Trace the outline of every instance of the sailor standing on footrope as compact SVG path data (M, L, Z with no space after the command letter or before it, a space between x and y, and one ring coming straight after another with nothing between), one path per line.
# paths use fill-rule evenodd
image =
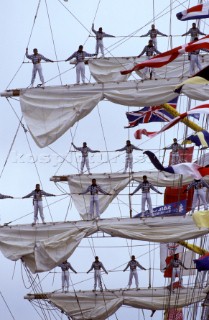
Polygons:
M101 293L103 291L101 277L101 269L103 269L107 275L108 273L102 263L102 262L99 261L99 257L97 256L96 255L95 260L92 264L91 268L87 271L87 274L92 270L94 269L94 287L93 291L96 291L97 284L99 285Z
M83 47L81 44L78 49L78 51L74 52L70 57L65 60L66 62L72 59L72 58L76 58L76 83L79 84L80 82L80 75L84 84L85 82L85 65L84 63L85 57L92 57L96 55L94 52L94 54L90 54L84 51L83 52Z
M31 87L33 87L37 71L38 71L40 79L42 83L42 87L44 87L44 79L42 71L41 60L45 60L47 62L54 62L54 61L44 57L43 55L39 54L37 48L33 49L33 55L29 55L28 52L28 48L26 48L26 57L31 60L32 60L33 65L32 76L31 83Z
M144 47L144 48L140 54L137 56L140 57L145 53L146 53L147 59L150 60L154 55L154 53L160 54L161 52L158 51L155 47L152 40L149 40L148 45ZM145 67L143 73L142 79L145 80L146 78L146 74L150 69L150 78L151 80L153 75L155 79L157 79L156 76L155 69L153 68Z
M137 150L141 151L143 150L137 147L132 144L131 144L130 140L127 140L126 142L126 146L120 149L114 150L117 151L126 151L126 156L124 172L122 173L126 173L126 172L128 168L129 167L131 171L132 174L133 172L133 150Z
M174 254L174 257L170 262L164 269L165 270L171 267L172 269L171 285L170 286L172 290L173 288L173 284L175 280L175 277L178 277L179 279L179 283L182 288L183 283L183 279L181 273L180 266L182 266L186 271L188 268L184 266L184 265L180 259L178 259L178 254Z
M35 190L30 193L22 198L22 199L29 198L32 196L33 196L34 214L34 221L32 224L32 226L36 224L38 219L38 211L39 211L41 219L43 224L46 224L45 220L44 222L43 205L42 200L42 196L56 196L53 194L51 194L44 191L40 189L40 184L36 184L36 186Z
M143 182L139 184L137 188L135 189L133 193L130 194L131 196L135 194L138 190L142 189L142 197L141 210L142 212L141 217L144 217L145 211L145 203L147 202L149 213L153 218L153 212L152 203L150 195L150 189L151 189L156 192L160 194L163 194L157 190L152 184L148 182L147 177L145 174L143 177Z
M186 35L190 34L191 38L190 39L191 42L194 41L195 38L199 36L197 35L206 35L206 34L200 31L199 28L196 27L196 23L192 23L192 28L189 29L188 32L187 32L183 34L182 35L182 36L186 36Z
M97 56L99 52L99 48L102 54L102 58L104 55L104 51L103 38L106 37L115 37L115 36L107 34L104 32L103 31L101 26L97 32L94 28L94 24L92 24L92 30L96 36L96 54Z
M202 179L194 179L194 181L188 185L187 189L183 192L186 192L190 190L192 188L194 188L193 200L192 205L192 209L191 213L193 214L196 206L197 206L199 201L201 201L201 204L202 202L204 206L204 210L208 210L208 205L206 199L206 193L204 189L205 186L208 190L209 189L209 185Z
M154 23L153 25L152 23L151 28L146 34L139 36L141 37L145 37L149 35L151 40L152 40L155 47L157 50L157 35L159 35L163 36L168 37L167 35L161 32L157 29L156 30Z
M139 264L139 262L135 260L135 256L133 255L132 254L131 259L128 263L126 267L123 271L124 273L128 268L129 266L130 268L130 272L129 277L128 288L129 290L132 284L132 280L134 276L135 279L136 288L138 289L138 285L139 283L138 278L137 267L138 267L142 270L146 270L143 266Z
M195 50L189 53L190 65L190 76L193 76L195 73L195 64L200 71L202 68L199 56L200 50L200 49L196 49L198 50ZM205 52L209 52L209 50L205 49L201 49L201 50ZM199 40L197 39L199 38L195 37L193 42L195 42Z
M96 208L96 215L98 220L100 216L99 204L98 193L100 192L105 195L111 195L111 194L106 192L96 183L96 179L92 179L92 185L88 186L86 190L84 192L80 193L79 194L79 195L83 195L89 192L91 194L90 203L90 208L89 212L91 216L92 220L94 217L94 205Z
M169 147L165 147L162 149L166 150L170 150L168 149L172 150L171 155L171 165L173 165L177 164L181 162L180 159L179 150L183 150L184 149L181 145L177 143L177 139L175 138L174 137L173 142Z
M86 165L86 167L88 171L89 174L91 174L89 165L89 161L88 154L89 152L94 153L98 153L101 151L97 150L93 150L88 147L87 148L87 143L85 142L83 142L83 147L76 147L73 142L72 144L73 146L76 150L81 151L82 155L81 166L81 174L83 174L84 165Z
M69 269L73 271L73 272L77 274L77 272L75 270L67 260L63 262L59 265L57 265L61 268L62 272L62 292L64 292L65 285L66 283L67 293L69 290Z

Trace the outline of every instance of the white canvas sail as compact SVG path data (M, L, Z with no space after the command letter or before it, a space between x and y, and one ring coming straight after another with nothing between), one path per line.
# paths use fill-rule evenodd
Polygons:
M110 196L101 194L99 194L100 215L106 210L108 206L119 193L132 181L136 181L140 183L142 180L143 175L147 175L149 182L156 186L161 187L180 187L189 183L193 181L194 177L192 172L184 170L184 175L178 174L173 174L161 171L161 172L154 171L152 172L142 171L144 172L139 172L129 175L128 173L124 174L117 173L105 174L94 174L93 176L96 180L98 185L105 191L111 194ZM90 193L83 195L78 194L86 190L88 186L92 184L92 176L86 175L70 175L65 177L68 182L69 186L71 195L75 206L79 213L83 219L88 219L93 217L88 216L90 207ZM51 180L56 182L59 181L59 177L51 177ZM128 194L127 197L128 200Z
M112 57L96 59L92 59L88 61L88 63L91 74L97 82L110 82L115 81L117 82L126 81L131 74L125 75L121 75L120 71L132 69L135 65L141 62L146 60L146 55L139 58L135 57ZM179 57L175 60L169 63L168 65L155 69L157 79L162 79L166 78L167 79L187 77L190 75L190 62L188 59L188 54ZM209 63L209 54L203 54L201 58L201 62L202 68L206 67ZM136 71L137 75L141 77L144 70L139 70L141 71Z
M70 292L63 294L55 293L38 295L28 294L24 299L45 299L51 302L74 320L102 320L106 319L118 310L123 305L141 309L160 310L164 310L169 304L169 308L177 308L184 307L201 301L206 298L206 293L202 292L199 288L195 289L193 288L181 289L178 293L178 295L172 294L165 288L159 288L145 289L143 288L138 291L133 290L129 291L122 290L106 291L95 296L95 294L89 291L77 292Z
M115 237L137 240L159 242L159 243L176 242L182 240L186 240L199 237L208 233L208 228L204 227L198 228L193 221L192 217L179 217L175 216L164 219L160 218L149 218L144 221L139 219L119 218L94 221L79 221L60 223L52 223L45 225L38 225L34 227L30 225L23 225L5 226L1 228L0 239L0 249L4 256L12 261L16 261L21 258L33 273L46 271L50 270L71 256L74 251L80 243L82 239L100 231Z
M167 102L175 98L179 94L174 92L176 87L180 82L178 78L168 80L154 80L145 82L131 81L118 83L92 84L88 84L80 86L66 86L48 87L44 89L39 88L23 90L20 91L20 101L22 112L28 128L34 140L39 147L44 147L54 142L78 121L91 112L92 110L101 100L106 99L114 103L127 106L132 106L159 105ZM209 96L209 87L207 83L205 84L184 84L182 92L190 98L195 98L199 100L207 100Z

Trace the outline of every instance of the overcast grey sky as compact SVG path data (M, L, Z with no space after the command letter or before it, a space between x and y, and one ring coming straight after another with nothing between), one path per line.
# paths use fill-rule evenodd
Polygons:
M134 56L139 54L148 41L148 38L125 37L138 29L136 36L146 33L153 22L153 14L160 17L155 20L156 28L169 35L171 19L171 31L174 46L184 43L185 39L178 36L190 28L192 22L179 22L175 17L175 13L183 10L188 4L195 5L197 1L173 1L171 15L168 0L155 1L155 7L152 0L141 1L131 0L127 1L111 0L70 0L66 2L60 0L41 1L35 24L34 19L39 1L35 0L26 0L18 1L12 0L1 2L0 14L1 28L1 41L0 62L1 68L0 91L10 88L23 88L30 85L32 66L25 57L25 47L29 47L29 54L35 47L45 56L54 60L64 60L77 50L80 44L84 44L84 49L90 53L95 53L95 39L88 35L93 21L97 30L101 25L106 33L113 34L116 38L105 38L104 43L109 52L106 56ZM36 146L29 133L25 134L24 129L20 128L14 141L14 137L21 117L21 112L18 99L8 100L0 98L0 146L1 150L0 161L0 192L20 197L30 192L37 182L41 182L45 191L61 195L60 190L49 180L51 176L77 173L76 169L68 162L61 164L62 158L69 151L73 135L75 144L80 146L84 140L94 149L105 150L105 142L108 150L112 151L123 146L128 137L143 149L155 150L159 156L163 157L162 147L170 143L174 135L181 140L181 125L170 130L169 134L150 140L134 141L133 135L134 131L123 130L127 122L125 113L129 108L104 101L96 108L49 148L40 149ZM70 260L72 264L81 274L71 276L76 289L92 289L93 279L85 273L97 253L108 270L116 268L118 272L111 273L103 278L107 288L121 288L127 286L128 274L121 271L131 254L135 254L143 266L159 269L159 244L149 244L137 241L128 241L119 239L97 238L82 241ZM8 260L0 254L1 269L0 276L0 310L4 320L43 319L23 296L28 293L32 292L26 275L19 261L15 263ZM33 218L32 200L10 199L0 201L0 224L11 222L15 224L31 223ZM80 219L73 205L68 211L69 198L63 197L47 200L51 207L45 209L46 220L51 222L50 213L55 221L64 221L67 214L67 221ZM58 268L40 276L43 291L53 291L61 288L60 271ZM120 216L121 210L123 216L129 216L128 195L124 195L108 207L104 217ZM60 85L57 64L43 63L43 74L49 85ZM75 70L72 65L60 61L59 66L63 85L75 83ZM145 318L142 312L131 308L121 308L117 313L118 319L148 319L149 312L145 312ZM91 158L91 166L96 166L92 172L110 172L111 168L109 162L100 165L107 155L103 154ZM140 153L135 153L135 171L149 169L145 157ZM124 165L124 155L115 159L116 154L111 153L113 171L121 170ZM160 286L165 284L162 274L155 270L152 286ZM169 50L169 38L160 37L158 41L159 51ZM148 287L148 272L143 273L139 270L140 287ZM74 166L79 166L76 161L74 152L68 155ZM153 204L161 205L162 197L153 196ZM140 208L140 196L136 196L132 202ZM162 312L157 312L153 319L162 319ZM201 29L207 33L207 26L201 23ZM7 162L6 161L12 142L14 143ZM32 160L32 152L35 159L35 166ZM47 156L48 162L42 160ZM8 303L10 311L3 300ZM36 83L40 83L37 75ZM123 39L122 44L117 42ZM60 314L61 319L66 318ZM65 190L69 190L65 184ZM149 256L149 248L152 252ZM88 76L88 66L86 72Z

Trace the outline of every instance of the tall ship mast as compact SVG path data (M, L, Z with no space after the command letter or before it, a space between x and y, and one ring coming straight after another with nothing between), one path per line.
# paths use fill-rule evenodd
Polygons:
M193 212L192 201L195 191L189 187L191 183L201 179L205 181L204 197L208 198L207 185L209 181L209 161L207 149L208 119L208 88L209 42L207 19L208 3L199 1L148 1L144 4L133 1L126 3L106 1L102 0L86 2L57 0L49 1L34 0L29 3L25 0L20 4L12 4L6 3L1 13L3 24L2 75L1 96L2 110L1 189L0 244L2 270L0 303L4 320L29 318L33 320L42 319L144 319L208 319L209 314L207 265L202 267L202 260L207 259L209 251L207 236L209 227L206 204L199 201ZM134 191L143 180L145 175L153 188L148 190L152 201L153 211L142 212L142 186L134 195ZM152 24L158 31L155 55L149 60L145 54L140 55L150 38L148 33ZM88 55L81 54L85 67L85 75L77 84L76 71L78 62L75 58L69 59L81 44ZM94 277L97 270L89 270L97 256L103 265L101 282L94 288ZM34 211L38 201L34 194L38 183L42 191L43 215L34 218ZM99 212L91 213L91 201L94 194L94 178L98 186ZM201 32L196 43L191 42L190 35L181 36L191 28L194 22ZM127 157L125 146L129 139L133 147L133 167L126 168ZM180 147L179 158L174 164L170 147L175 138ZM138 261L138 281L128 282L132 271L130 262ZM61 278L66 271L65 261L70 262L69 285L63 288ZM191 56L196 51L202 67L191 72ZM180 261L178 277L171 281L173 262ZM32 69L38 71L41 62L44 79L36 75L35 81L31 80ZM97 41L104 41L104 52L96 54L95 45ZM89 148L88 153L89 164L81 165L86 156L82 148L85 142ZM103 40L96 33L101 26L106 35ZM44 57L33 60L34 48Z

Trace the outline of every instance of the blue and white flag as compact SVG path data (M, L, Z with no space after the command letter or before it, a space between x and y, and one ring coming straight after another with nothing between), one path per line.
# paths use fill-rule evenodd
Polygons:
M186 213L186 200L183 200L176 202L153 208L153 215L154 217L158 216L171 215L169 216L178 215L185 215ZM145 217L149 217L150 215L149 211L147 209L144 214ZM136 218L140 218L142 214L143 213L140 213L133 217Z

